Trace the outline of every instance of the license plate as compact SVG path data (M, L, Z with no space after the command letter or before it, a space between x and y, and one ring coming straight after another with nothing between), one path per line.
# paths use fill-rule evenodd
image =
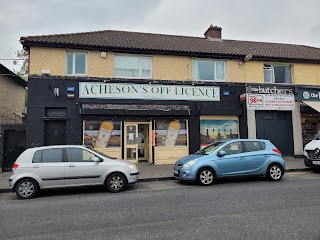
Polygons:
M320 165L320 161L313 161L313 164L316 165Z
M178 171L177 170L173 170L174 175L178 175Z

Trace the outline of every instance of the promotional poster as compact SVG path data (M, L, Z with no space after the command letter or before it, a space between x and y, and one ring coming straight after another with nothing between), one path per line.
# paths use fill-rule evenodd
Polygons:
M83 145L88 146L86 147L101 148L109 148L120 147L121 143L121 122L119 121L84 121L83 140Z
M179 120L171 119L169 120L157 120L155 124L156 128L155 133L155 142L156 146L174 147L175 146L187 146L187 133L186 124L187 124L186 120Z
M211 143L219 140L228 139L236 139L239 137L238 132L238 121L236 120L200 120L200 129L201 147L206 146Z

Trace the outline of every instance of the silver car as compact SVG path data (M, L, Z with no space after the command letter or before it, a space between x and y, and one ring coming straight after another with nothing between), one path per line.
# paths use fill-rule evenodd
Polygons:
M47 146L27 149L19 156L13 166L13 173L9 180L10 187L20 199L28 199L34 197L41 189L62 188L99 185L105 186L111 192L121 192L128 184L137 183L139 171L136 165L125 160L113 159L102 153L82 146L70 145L57 146Z

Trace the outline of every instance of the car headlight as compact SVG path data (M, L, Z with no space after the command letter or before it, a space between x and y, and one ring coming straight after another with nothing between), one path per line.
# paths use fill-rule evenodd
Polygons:
M131 164L126 166L128 167L130 171L138 171L138 169L136 165L135 164Z
M196 160L192 160L183 165L183 168L188 168L194 165L198 160L199 159L194 159Z

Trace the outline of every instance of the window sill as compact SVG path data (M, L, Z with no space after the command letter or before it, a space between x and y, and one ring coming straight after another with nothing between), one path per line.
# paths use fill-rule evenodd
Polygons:
M124 79L122 78L129 79L152 79L152 77L133 77L119 76L114 76L114 78L120 78Z
M72 76L83 77L87 77L87 74L68 74L65 76Z

